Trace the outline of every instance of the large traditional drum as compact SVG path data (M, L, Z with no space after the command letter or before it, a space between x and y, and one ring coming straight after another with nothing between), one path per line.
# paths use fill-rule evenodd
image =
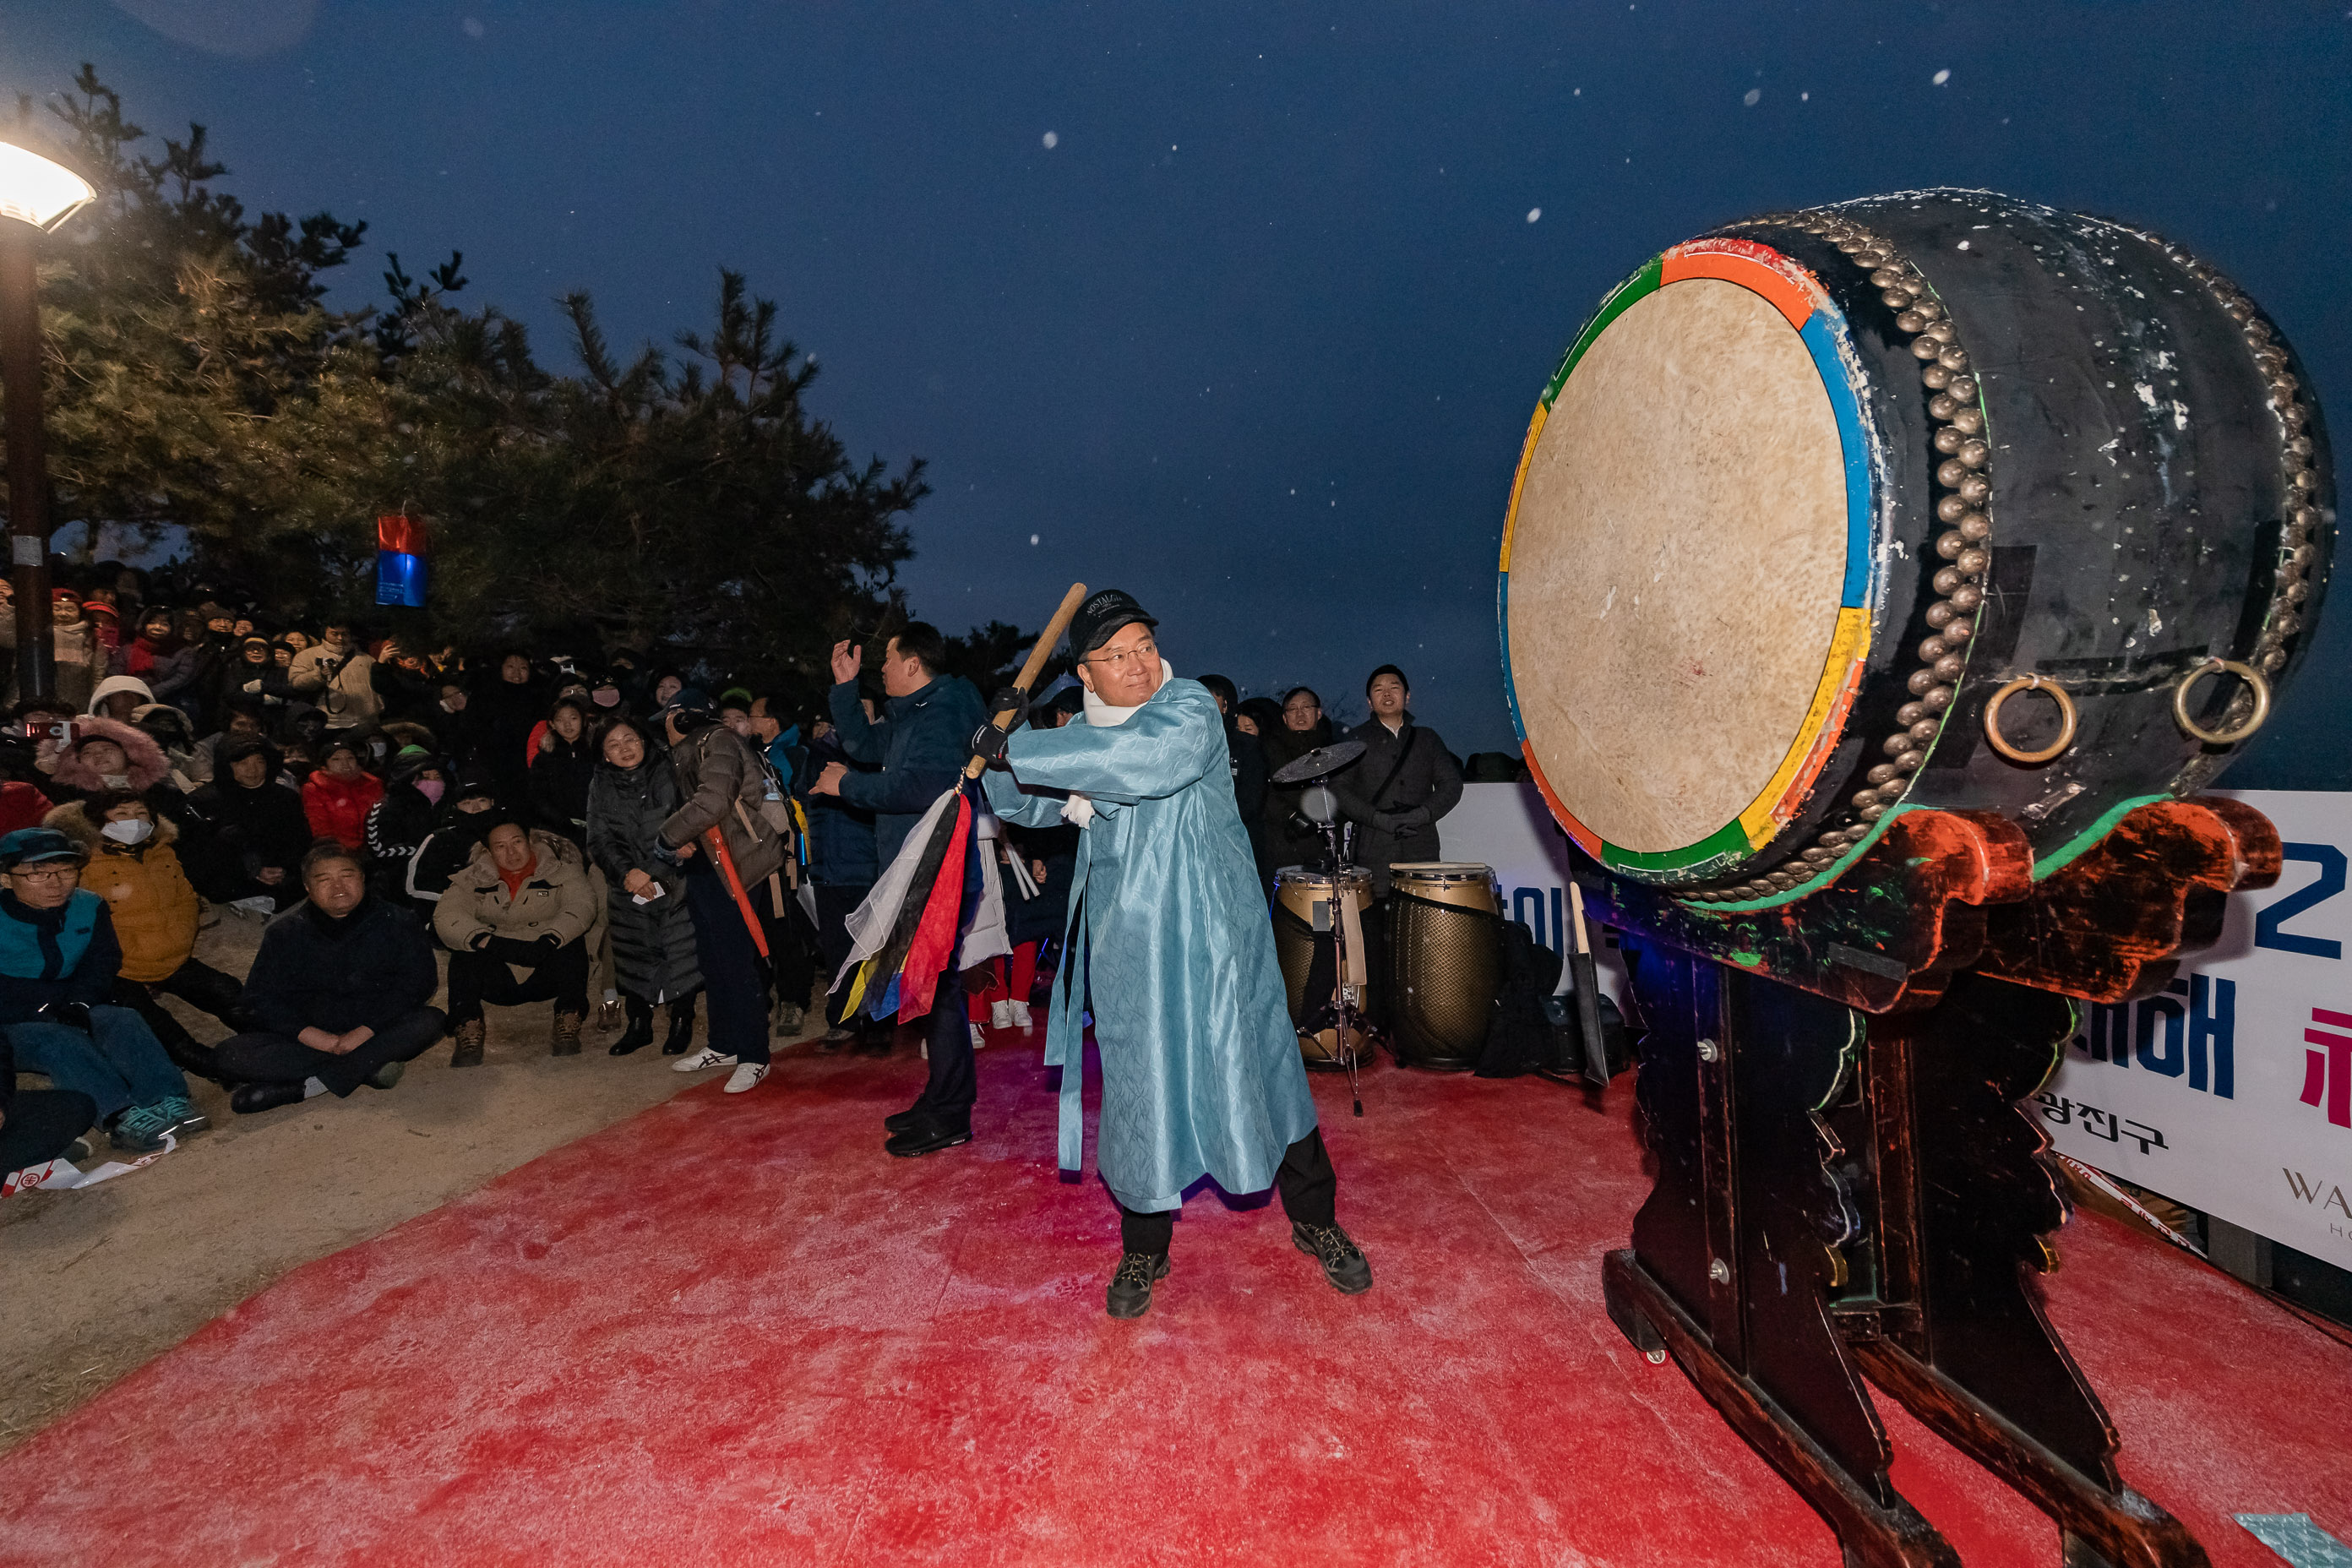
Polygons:
M1718 905L1790 900L1836 875L1902 810L1930 806L1998 810L2024 827L2044 875L2092 844L2131 806L2203 787L2263 721L2316 616L2336 528L2330 451L2300 365L2277 331L2241 290L2180 247L2127 226L1977 192L1938 190L1756 218L1670 248L1607 296L1546 388L1525 442L1502 551L1506 683L1527 761L1565 829L1610 868Z
M1500 898L1493 868L1475 862L1394 863L1388 913L1392 1048L1403 1065L1462 1071L1475 1067L1483 1048L1501 979Z
M1273 919L1278 965L1284 975L1287 1001L1306 1066L1316 1068L1345 1068L1349 1054L1360 1060L1369 1049L1364 1020L1371 997L1368 958L1360 921L1372 899L1370 874L1353 868L1335 876L1302 867L1288 867L1277 870ZM1339 986L1352 986L1351 1020L1343 1044L1332 1016ZM1348 961L1343 973L1338 969L1334 930L1344 939Z

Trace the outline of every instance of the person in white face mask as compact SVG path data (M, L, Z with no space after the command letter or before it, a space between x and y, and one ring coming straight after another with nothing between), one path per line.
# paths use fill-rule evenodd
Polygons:
M199 920L199 900L173 847L177 829L134 794L116 793L57 807L43 823L79 843L89 854L79 886L104 900L123 952L113 1002L140 1013L173 1062L186 1071L224 1084L211 1048L199 1043L158 999L171 994L235 1028L241 1028L240 982L193 957Z

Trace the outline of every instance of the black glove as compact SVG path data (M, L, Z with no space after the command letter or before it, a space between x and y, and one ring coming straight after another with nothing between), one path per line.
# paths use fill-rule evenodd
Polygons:
M1008 732L1022 726L1027 721L1030 703L1028 694L1017 687L1008 686L1000 689L990 701L986 710L992 719L1009 710L1013 713L1013 718L1004 727Z
M89 1005L74 1002L51 1002L36 1010L37 1020L60 1025L87 1033L93 1028Z
M984 722L974 731L970 743L973 755L993 767L1003 767L1004 752L1009 739L1009 732L1000 730L992 722Z

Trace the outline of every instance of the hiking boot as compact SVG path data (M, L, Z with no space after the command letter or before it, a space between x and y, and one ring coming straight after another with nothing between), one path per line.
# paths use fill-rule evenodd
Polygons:
M789 1041L797 1038L805 1016L805 1010L803 1005L790 1002L780 1002L775 1008L772 1029L774 1037Z
M1107 1290L1107 1311L1114 1319L1133 1319L1142 1316L1150 1307L1155 1282L1168 1275L1171 1266L1168 1254L1124 1253Z
M143 1153L164 1149L173 1123L159 1106L133 1106L119 1113L108 1128L111 1146L118 1151Z
M465 1068L481 1065L487 1031L486 1019L478 1017L455 1026L452 1032L455 1041L451 1063L452 1068Z
M828 1029L820 1041L820 1049L826 1053L837 1053L857 1037L856 1031L841 1026L836 1026Z
M551 1034L551 1055L560 1057L577 1056L581 1048L581 1037L585 1020L585 1014L558 1011L553 1014Z
M307 1097L301 1084L269 1082L242 1084L231 1091L230 1101L233 1111L238 1114L253 1114L286 1105L299 1103Z
M670 1007L668 1034L662 1047L663 1055L683 1056L691 1049L695 1028L695 1017L690 1008L681 1008L677 1004Z
M173 1096L160 1101L156 1109L171 1121L169 1131L177 1138L207 1130L210 1121L186 1097Z
M1371 1288L1372 1279L1369 1264L1360 1249L1344 1231L1336 1225L1321 1226L1293 1222L1293 1238L1297 1250L1317 1258L1330 1285L1344 1294L1359 1294Z
M388 1090L395 1087L404 1075L405 1062L398 1060L390 1060L381 1064L362 1080L368 1086L382 1090Z

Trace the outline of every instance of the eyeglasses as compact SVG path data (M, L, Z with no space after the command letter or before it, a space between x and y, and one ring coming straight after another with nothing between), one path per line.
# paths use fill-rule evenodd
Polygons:
M1157 659L1157 649L1155 641L1147 639L1129 649L1109 653L1099 657L1088 655L1084 661L1106 667L1116 672L1124 670L1137 660Z
M1287 714L1316 713L1321 710L1318 703L1303 702L1287 706L1283 710Z
M77 877L79 868L65 866L42 868L23 868L12 870L9 875L16 879L30 881L58 881Z

